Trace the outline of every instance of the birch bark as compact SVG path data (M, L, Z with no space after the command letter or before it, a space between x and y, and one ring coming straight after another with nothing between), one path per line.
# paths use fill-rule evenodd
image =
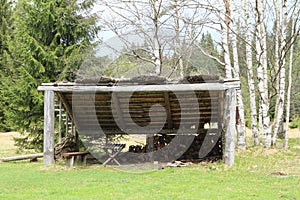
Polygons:
M256 101L255 86L253 69L252 54L252 46L251 48L253 37L251 33L251 27L252 27L250 19L249 10L248 0L245 0L245 5L244 5L246 20L246 57L247 73L248 83L250 98L250 104L251 120L252 138L254 145L259 145L260 141L260 137L258 133L257 126L257 110Z
M154 32L153 41L154 59L155 66L156 68L155 72L158 77L161 73L162 67L162 57L161 46L158 35L159 28L158 21L158 16L160 12L157 9L157 0L152 0L151 4L153 15ZM158 5L159 8L162 5Z
M230 14L229 9L229 4L228 0L225 0L225 4L223 0L219 0L220 6L220 10L221 26L222 44L225 69L225 77L228 79L232 78L232 68L230 58L228 40L229 42L229 26L230 22L229 15Z
M288 82L287 94L286 111L286 124L284 137L285 139L285 148L288 148L288 135L289 127L290 109L291 91L292 84L292 80L293 62L293 58L294 42L291 44L290 53L289 67ZM295 19L292 19L292 37L295 33Z
M279 88L278 101L276 101L277 113L275 120L274 129L272 137L272 144L275 145L279 128L281 122L283 117L284 104L285 98L285 68L286 58L285 60L286 54L286 47L287 41L286 43L287 31L287 13L286 0L283 0L282 11L283 16L282 17L282 38L280 56L281 54L279 61L278 59L279 65L278 63L279 69Z
M244 106L242 94L241 89L236 90L237 104L238 107L237 111L238 117L236 122L237 138L237 148L243 150L247 149L246 148L246 131L244 113ZM240 69L238 56L237 39L237 26L235 18L233 18L233 28L234 32L232 35L232 48L233 52L234 70L234 78L240 80Z
M273 71L272 69L272 75L274 79L275 77L275 87L276 99L276 103L275 105L278 105L279 99L279 62L280 58L279 57L280 35L280 13L279 0L277 0L273 3L275 3L275 19L276 17L275 24L276 28L274 29L276 30L275 33L275 56L274 54L275 60L275 66ZM273 127L273 130L274 132L275 122L278 115L278 111L277 106L275 106L274 118L275 120L271 127Z
M264 146L268 149L271 145L271 138L270 123L269 108L268 87L267 64L267 54L266 35L266 31L264 21L265 0L256 0L256 34L257 38L256 43L256 55L258 66L257 66L258 88L260 96L260 103L262 115L262 120L265 137L265 142Z

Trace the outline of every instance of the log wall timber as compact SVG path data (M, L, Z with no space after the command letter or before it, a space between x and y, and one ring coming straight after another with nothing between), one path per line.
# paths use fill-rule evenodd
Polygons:
M23 160L30 159L30 160L32 159L41 158L43 157L43 153L40 153L36 154L31 154L27 155L15 156L12 157L0 158L0 162L7 162L14 161Z
M41 91L45 91L45 104L52 104L48 97L50 91L58 94L64 105L68 105L68 111L79 132L84 131L87 135L96 136L99 132L99 127L103 130L106 135L115 134L147 134L149 138L153 138L153 133L146 128L140 129L136 133L136 127L147 127L150 123L152 128L159 129L158 134L195 134L195 125L199 124L196 134L201 134L204 129L204 124L216 124L214 127L222 134L223 140L222 144L223 148L223 157L226 164L232 165L234 161L234 157L235 107L235 89L239 87L239 82L231 81L208 83L184 84L148 85L127 85L123 86L111 85L88 85L73 83L44 84L38 88ZM49 123L51 127L53 122L45 123L45 138L44 145L46 146L44 152L51 156L49 149L51 145L48 140L52 140L50 133L51 128L47 128ZM158 109L151 112L151 117L149 111L157 104L161 105L165 109ZM45 107L45 117L50 116L51 108ZM184 101L180 102L176 95L184 96ZM190 102L195 102L199 103L196 107ZM53 162L48 159L47 164ZM199 120L196 124L194 119ZM224 93L226 98L224 103Z

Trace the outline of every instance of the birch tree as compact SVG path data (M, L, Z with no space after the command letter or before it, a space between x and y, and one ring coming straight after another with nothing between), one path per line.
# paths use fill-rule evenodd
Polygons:
M230 12L230 5L228 0L222 1L224 0L219 0L220 9L219 13L220 17L221 33L222 37L221 38L223 53L224 64L225 72L225 76L227 79L231 79L232 77L232 67L230 58L229 45L229 36Z
M237 110L238 116L237 123L236 127L238 136L237 139L237 148L242 150L246 149L246 131L244 115L244 106L241 88L236 91L237 100L237 104L238 108ZM234 62L234 78L240 80L240 69L238 56L237 39L236 30L232 37L233 58ZM234 22L236 21L234 20L233 20Z
M292 80L293 62L293 56L294 46L294 42L293 42L290 49L289 67L288 78L287 98L286 107L286 124L284 137L285 141L285 148L288 148L288 137L290 112L290 106L291 94ZM292 35L294 35L295 31L295 20L293 17L292 22Z
M294 49L295 43L300 31L299 26L297 29L297 22L299 22L299 14L300 16L299 10L295 9L292 15L291 30L291 36L290 43L291 41L290 50L289 64L288 75L288 83L287 92L286 99L287 97L286 104L286 123L284 135L285 143L285 148L288 148L288 136L289 126L290 114L291 94L292 91L291 91L293 83L293 78L292 74L293 72L293 68L294 62L293 64Z
M257 67L258 89L260 96L260 104L262 116L263 130L265 135L265 139L264 146L269 148L271 144L271 135L270 124L269 107L268 86L267 63L267 43L266 45L267 38L266 29L264 21L265 1L263 0L255 0L256 9L256 46L256 53Z
M281 121L282 123L283 117L284 106L285 94L285 68L286 58L287 38L287 9L286 0L283 0L282 9L282 37L281 44L280 59L275 61L280 63L276 65L280 68L278 68L279 79L278 80L279 84L278 85L278 93L276 103L276 111L277 111L275 120L274 129L272 137L272 144L274 145L276 142L276 140L280 124Z
M252 26L250 18L249 1L245 0L244 7L245 16L246 34L246 39L245 43L246 47L246 57L247 75L249 92L250 96L249 95L250 101L251 122L252 138L254 145L259 145L260 141L260 137L259 133L257 129L257 114L256 97L255 86L254 77L252 57L252 43L253 41Z
M137 58L144 62L151 63L155 68L155 74L160 76L163 62L163 53L165 45L160 35L161 27L167 22L162 18L166 17L164 8L163 1L159 0L141 1L131 1L114 0L110 1L101 1L101 6L105 8L99 20L103 24L105 29L113 32L121 42L124 48L130 50L125 53L128 55ZM128 38L133 36L137 39L143 39L146 44L146 46L140 48L144 54L140 54L131 48L132 42L144 42L142 41L133 41Z

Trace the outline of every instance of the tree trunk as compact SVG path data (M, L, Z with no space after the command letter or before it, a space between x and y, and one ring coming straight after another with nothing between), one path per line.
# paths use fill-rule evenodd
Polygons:
M252 54L252 50L251 46L252 42L251 25L249 14L248 4L248 0L246 0L245 3L246 23L247 28L246 29L246 57L247 73L248 83L250 98L250 103L251 121L252 137L254 145L259 145L260 141L260 139L257 128L257 110L256 101L255 86L253 70Z
M275 78L275 86L276 100L276 104L274 105L278 105L279 103L279 68L280 60L279 56L280 38L280 13L279 0L276 0L275 3L275 16L276 18L275 23L276 27L275 38L275 68L276 69L272 70L272 77ZM275 106L274 119L275 119L273 124L272 125L273 129L272 131L274 132L275 123L278 115L278 108L279 107Z
M237 104L238 108L237 111L237 115L238 117L236 122L237 138L237 148L240 149L245 150L246 148L246 131L244 115L244 106L241 89L240 89L236 91L237 100ZM238 57L237 40L237 31L236 26L237 28L236 22L237 21L233 20L233 27L235 31L234 32L232 35L232 48L233 52L234 68L234 78L240 80L240 74L239 76L240 70L239 61Z
M229 25L230 21L229 17L229 4L228 0L225 0L225 5L224 2L221 0L219 0L221 9L220 10L221 25L222 43L223 53L225 68L225 77L228 79L232 78L232 68L230 58L228 40L229 42Z
M265 2L262 0L256 0L256 20L257 26L256 24L257 37L256 44L257 60L258 64L257 69L258 84L258 88L260 95L260 99L262 116L262 120L265 137L265 142L264 147L269 148L271 144L270 118L269 113L269 106L268 87L267 64L267 53L266 38L266 34L265 25L263 19L265 6Z
M279 128L281 122L282 122L284 106L285 94L285 66L286 58L285 60L286 52L286 47L287 41L286 43L287 29L287 13L286 0L283 0L282 15L283 13L282 20L283 20L282 25L282 38L281 47L280 60L278 60L279 64L278 63L279 69L279 89L278 100L276 101L277 113L275 120L274 129L272 137L272 144L275 145Z
M180 28L179 17L180 19L178 8L178 4L177 0L174 0L175 18L175 23L176 39L176 48L175 46L176 52L175 51L177 60L178 58L178 62L180 73L180 77L183 78L184 76L184 68L182 56L182 52L180 50L181 45L180 36Z
M162 52L161 46L158 35L159 27L158 20L159 14L156 9L156 6L157 0L153 0L152 5L151 3L153 14L154 34L153 39L153 48L155 68L155 73L157 76L161 75L162 65Z
M292 83L292 79L293 63L293 59L294 41L291 45L290 52L289 68L288 83L287 94L286 111L286 125L284 137L285 139L285 148L288 148L288 137L289 125L290 109L291 91ZM292 19L292 34L290 35L294 36L295 32L295 19Z

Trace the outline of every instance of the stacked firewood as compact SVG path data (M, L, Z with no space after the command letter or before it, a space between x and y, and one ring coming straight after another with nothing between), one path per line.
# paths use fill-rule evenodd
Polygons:
M196 136L188 135L176 136L176 140L174 135L157 135L153 137L153 151L163 150L164 147L167 147L167 153L161 154L166 157L165 160L168 160L169 157L172 157L178 153L178 160L195 160L213 157L220 157L221 159L222 153L222 142L220 137L215 141L215 137L208 135L204 134L200 134ZM131 145L129 148L129 152L136 153L147 153L148 148L148 144L144 146L138 145ZM199 157L200 148L202 152L203 151L207 151L207 154L203 155L205 157ZM207 143L202 147L205 138L209 143ZM169 145L172 141L179 145L173 145L175 144Z
M67 136L63 138L61 142L56 144L54 150L54 156L55 160L62 158L62 154L64 153L71 152L77 152L78 150L78 146L76 142L75 136L73 135L67 135Z

